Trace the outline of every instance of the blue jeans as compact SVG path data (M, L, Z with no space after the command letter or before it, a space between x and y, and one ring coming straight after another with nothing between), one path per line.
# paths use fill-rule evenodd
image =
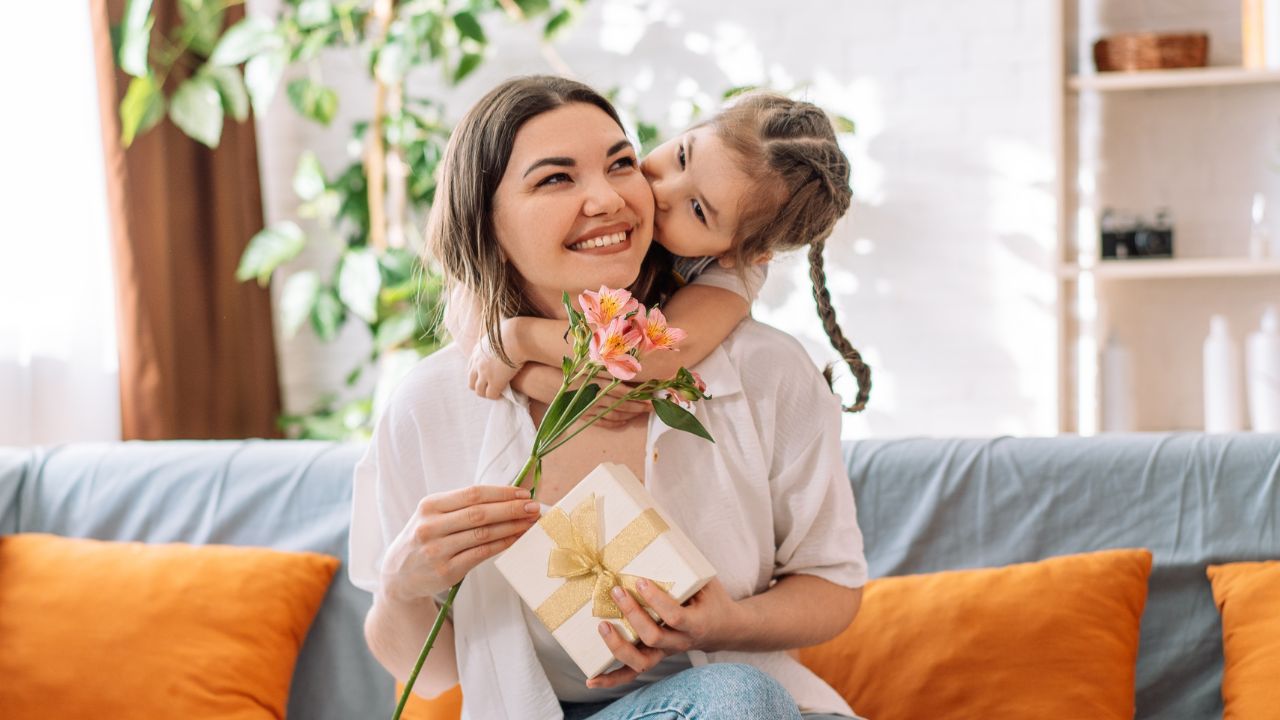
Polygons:
M771 676L750 665L733 663L714 663L684 670L632 692L616 700L597 703L561 703L567 720L731 720L837 720L846 716L809 714L802 716L788 691Z

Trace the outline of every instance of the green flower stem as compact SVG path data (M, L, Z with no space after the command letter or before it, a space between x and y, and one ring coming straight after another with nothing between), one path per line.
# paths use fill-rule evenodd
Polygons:
M594 417L581 427L559 442L547 448L544 454L552 451L564 444L625 402L635 400L646 399L645 395L657 388L659 384L657 381L648 381L625 395ZM602 392L606 393L621 382L616 379ZM585 409L572 419L575 421L587 411Z
M562 386L562 392L567 391L567 386L585 375L585 379L575 392L574 396L566 407L566 410L573 407L578 401L588 385L593 382L600 368L588 363L574 378ZM554 448L547 447L583 414L585 410L570 418L567 413L561 416L548 434L540 452L544 455ZM617 380L604 391L606 393L617 384Z
M399 720L418 676L431 650L463 581L461 580L452 586L446 599L439 611L413 669L406 682L392 720ZM534 469L534 488L531 492L531 498L536 492L536 484L540 475L541 465L539 453L532 451L529 458L519 472L511 485L517 487L521 486L525 477Z

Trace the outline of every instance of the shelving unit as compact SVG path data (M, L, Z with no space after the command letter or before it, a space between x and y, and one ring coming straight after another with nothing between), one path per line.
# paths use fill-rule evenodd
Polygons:
M1105 430L1103 412L1108 393L1131 393L1134 431L1201 430L1203 405L1201 348L1211 314L1227 315L1237 342L1256 327L1262 306L1280 302L1280 258L1248 259L1248 201L1254 191L1266 194L1271 217L1280 209L1280 71L1239 68L1239 0L1195 0L1177 5L1117 3L1106 0L1058 0L1058 40L1062 81L1053 98L1059 111L1058 204L1059 425L1062 432L1090 435ZM1120 73L1095 73L1088 50L1097 38L1121 32L1190 30L1202 27L1210 36L1210 68ZM1102 212L1108 206L1151 216L1162 205L1173 211L1175 259L1100 259L1097 230ZM1102 350L1108 337L1118 337L1134 358L1131 388L1103 388Z

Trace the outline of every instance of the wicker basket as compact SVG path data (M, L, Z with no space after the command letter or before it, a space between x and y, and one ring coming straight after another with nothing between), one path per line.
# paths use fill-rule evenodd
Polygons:
M1163 34L1144 33L1135 33L1111 36L1098 40L1093 47L1096 69L1101 72L1203 67L1207 64L1208 50L1208 35L1203 33Z

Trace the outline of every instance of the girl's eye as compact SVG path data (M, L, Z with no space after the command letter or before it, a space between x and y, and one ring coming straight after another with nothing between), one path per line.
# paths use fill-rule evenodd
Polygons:
M547 177L537 183L534 187L541 187L547 185L561 184L570 180L569 174L563 173L558 173Z
M683 143L677 146L677 155L678 163L681 169L684 169L685 165L685 151Z
M635 167L637 161L632 157L629 156L618 159L614 164L613 169L625 167Z
M695 215L702 224L706 225L706 218L702 207L700 203L697 199L692 199L691 204L692 208Z

